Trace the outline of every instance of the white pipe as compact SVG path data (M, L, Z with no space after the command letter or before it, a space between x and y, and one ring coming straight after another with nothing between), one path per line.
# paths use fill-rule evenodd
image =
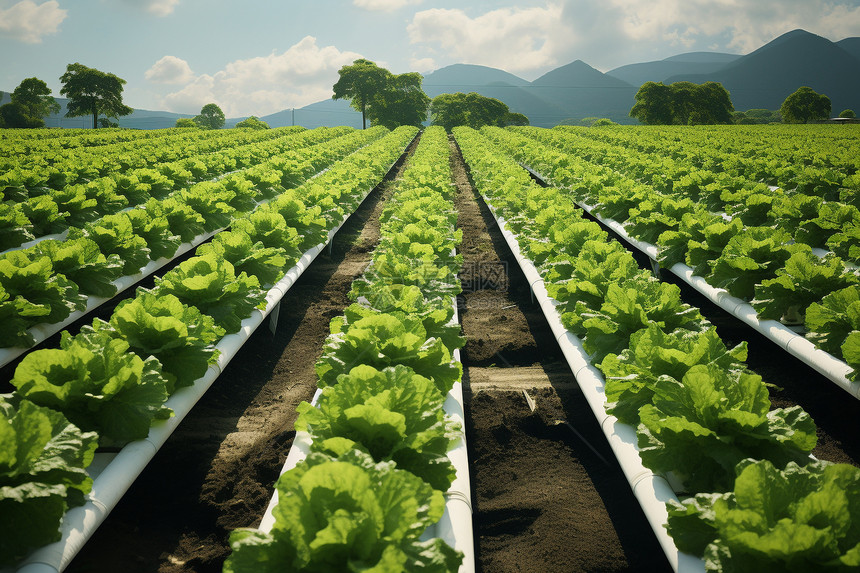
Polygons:
M251 317L244 319L239 333L224 336L215 347L221 352L216 364L209 367L206 373L191 386L179 389L169 398L165 405L174 410L174 417L154 422L147 438L129 443L106 464L100 463L93 467L93 488L84 505L70 510L65 515L61 524L61 540L38 549L32 553L14 569L3 569L0 573L15 571L19 573L57 573L64 570L88 540L170 435L223 370L273 307L272 300L267 296L270 302L265 312L254 309ZM279 282L293 284L322 250L332 235L328 239L305 252L300 260ZM282 291L283 286L269 290ZM285 289L275 303L285 294Z
M663 477L656 475L642 465L636 438L636 430L631 426L618 422L616 418L606 413L605 382L599 371L593 366L579 339L564 327L555 308L557 301L551 300L542 282L533 287L533 292L543 310L562 351L595 417L603 430L624 474L671 566L678 573L698 573L704 571L704 562L697 557L680 552L665 528L668 514L664 504L670 499L677 501L677 497ZM532 262L523 256L514 236L510 233L505 234L506 226L504 219L497 216L498 223L524 273L530 275L537 270Z

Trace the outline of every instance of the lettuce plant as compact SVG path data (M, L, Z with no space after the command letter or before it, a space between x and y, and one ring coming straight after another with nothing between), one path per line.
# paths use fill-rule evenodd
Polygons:
M52 261L54 271L63 275L77 285L81 293L109 298L116 294L117 289L113 282L123 274L123 264L118 254L112 254L106 257L100 250L98 244L85 236L64 241L50 240L42 241L36 245L37 250Z
M305 401L298 408L299 416L295 425L297 430L310 432L313 437L311 451L325 451L326 440L330 438L346 438L368 452L376 462L395 461L398 468L407 470L421 478L437 490L444 492L448 490L455 476L455 471L447 456L448 449L456 439L458 425L445 419L443 405L446 398L430 380L417 374L408 367L399 364L379 370L367 365L356 366L347 374L339 375L337 385L324 388L316 408Z
M733 490L726 493L700 494L681 503L669 502L668 530L679 550L703 557L707 571L724 572L754 571L768 573L846 572L860 570L860 469L847 464L816 462L801 466L791 462L782 471L768 461L747 459L739 462Z
M228 333L235 333L240 329L242 320L250 316L254 308L265 308L265 294L260 288L258 279L243 272L237 275L232 264L214 252L208 252L201 256L196 256L184 261L160 278L156 278L154 291L157 295L172 294L185 304L197 307L202 312L214 318L216 324Z
M60 521L69 508L82 505L92 486L92 480L84 469L92 462L98 439L96 432L83 432L58 412L12 395L0 395L0 565L12 565L33 549L60 540Z
M393 462L375 463L369 455L353 449L335 457L313 452L293 469L283 474L277 482L278 502L274 509L275 525L270 533L244 529L236 529L230 534L231 553L224 565L224 573L263 573L289 571L321 572L344 571L388 572L417 571L429 573L444 573L457 570L463 557L439 538L423 542L418 539L425 529L440 520L444 509L444 495L409 472L397 469Z
M675 472L690 492L725 491L731 488L735 465L744 458L769 459L782 468L790 461L803 462L816 443L816 427L811 417L799 406L772 410L767 388L759 376L750 372L732 372L714 364L694 366L679 380L664 376L658 379L653 388L653 400L639 409L640 426L638 430L640 454L644 464L656 472Z
M129 343L118 338L94 348L89 345L85 337L74 338L64 331L60 348L36 350L25 356L16 369L10 384L16 387L20 396L37 404L61 411L70 421L82 429L99 431L100 444L124 444L130 441L145 438L153 421L170 417L173 412L163 404L168 398L167 382L162 375L159 361L152 356L144 360L129 350Z

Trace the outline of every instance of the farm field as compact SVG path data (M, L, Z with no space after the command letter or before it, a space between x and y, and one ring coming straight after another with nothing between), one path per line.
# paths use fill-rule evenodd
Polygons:
M848 518L860 519L847 468L860 467L856 430L860 401L850 396L860 325L853 317L858 303L857 164L858 138L849 126L788 126L725 136L730 131L609 129L457 128L448 141L450 211L462 236L456 249L461 260L455 292L464 345L460 350L477 571L669 571L677 554L665 553L616 458L617 448L596 416L589 393L578 385L568 350L559 346L557 327L576 335L614 400L621 400L613 413L632 429L647 427L648 473L672 485L679 496L734 491L734 463L750 457L804 465L810 456L842 464ZM342 316L380 241L380 222L425 135L376 129L374 133L334 128L231 139L217 132L219 153L203 141L174 146L174 155L110 164L95 151L106 145L120 158L128 131L16 141L30 161L14 167L15 154L5 155L4 208L11 215L0 236L9 245L7 268L24 268L21 246L38 250L38 222L55 243L95 241L97 222L137 203L152 213L180 196L195 196L188 205L203 210L186 237L162 224L160 236L176 246L196 238L205 257L238 249L238 230L267 241L257 255L246 251L234 265L260 274L247 310L260 305L265 291L304 252L329 240L281 298L276 328L255 330L165 442L66 571L222 571L231 529L257 527L294 438L297 406L313 397L332 319ZM130 238L113 251L91 256L91 266L102 268L100 293L85 293L56 277L44 281L73 299L55 305L63 329L88 332L95 316L110 324L122 297L134 297L135 288L155 289L192 258L194 245L145 276L139 276L115 298L105 285L150 265L153 249L133 260ZM667 269L679 263L716 272L712 285L751 303L763 321L780 320L843 365L842 386L753 330ZM702 400L666 390L667 378L683 388L692 369L724 398L694 422L714 440L690 447L669 430L672 400ZM22 329L11 337L16 344L44 339L35 351L10 358L0 372L0 394L22 386L16 367L40 349L69 345L26 313L15 314L11 296L0 301ZM657 247L661 282L653 277L650 258L614 232L619 223L628 234ZM693 461L709 469L706 476L676 461L671 447L700 449ZM846 566L851 564L850 530L833 543ZM61 216L40 200L82 207L77 217ZM3 294L26 297L27 289L0 277ZM182 368L167 358L173 391L182 386ZM562 304L551 311L533 296L541 289ZM753 153L757 133L768 140L768 159ZM247 213L260 208L283 217L285 225ZM640 299L619 302L629 284L639 289ZM219 325L228 333L238 321L222 312ZM618 386L625 379L657 380L657 384ZM56 156L51 167L37 160L41 149ZM53 256L47 250L28 255L30 264ZM754 390L754 397L736 396L735 385ZM594 271L601 258L613 261L611 270ZM696 356L700 363L688 363L671 352ZM648 372L646 362L672 365ZM100 448L115 450L122 434ZM90 165L73 173L62 165ZM164 198L148 197L160 184ZM695 348L707 336L707 353ZM645 341L666 351L645 350ZM660 305L645 299L656 292ZM98 213L108 203L120 208ZM218 194L220 202L199 198Z

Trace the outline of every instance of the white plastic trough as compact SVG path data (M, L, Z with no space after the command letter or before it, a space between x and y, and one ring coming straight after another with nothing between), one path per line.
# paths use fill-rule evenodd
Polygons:
M545 285L533 263L522 255L516 236L509 230L503 217L497 215L494 208L486 202L497 221L505 239L531 286L533 295L540 305L563 353L593 413L605 435L638 502L673 570L678 573L701 573L705 570L704 562L695 556L679 551L665 528L668 518L665 504L670 500L679 501L665 477L654 473L643 465L640 457L635 428L606 413L605 381L601 373L591 363L578 338L565 328L555 307L560 304L548 295Z
M179 389L166 401L166 406L174 410L174 416L167 420L154 422L147 438L129 443L117 453L97 453L93 462L87 470L94 481L92 490L83 506L69 510L64 517L61 526L61 540L35 550L14 568L2 569L0 573L58 573L64 570L94 533L173 431L207 390L250 336L276 307L284 295L309 265L331 240L352 214L347 214L336 228L330 230L325 241L309 249L281 280L270 289L266 297L267 305L264 311L254 309L251 316L242 321L240 331L223 337L215 347L221 352L216 364L210 366L206 373L191 386ZM365 192L360 205L373 188Z

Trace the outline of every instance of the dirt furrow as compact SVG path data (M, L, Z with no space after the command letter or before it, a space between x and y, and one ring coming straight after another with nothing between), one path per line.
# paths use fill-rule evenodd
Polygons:
M458 225L463 231L464 268L461 275L464 291L459 299L462 327L468 342L462 353L473 498L474 524L479 569L488 573L522 571L669 571L669 566L569 369L537 304L531 301L529 287L486 206L477 198L456 145L452 143L451 163L457 190ZM531 397L537 407L532 411L523 391Z

